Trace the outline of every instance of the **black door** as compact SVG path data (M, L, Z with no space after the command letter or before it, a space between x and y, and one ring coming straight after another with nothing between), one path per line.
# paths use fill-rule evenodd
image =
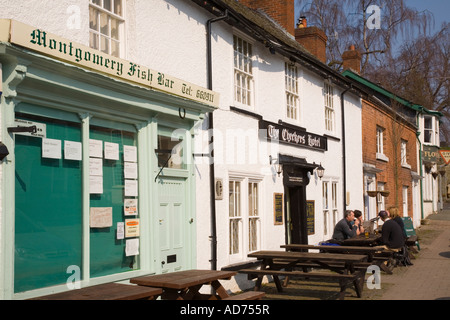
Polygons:
M304 186L296 186L294 187L287 187L285 192L289 193L289 199L288 197L289 205L285 207L290 211L287 214L290 220L290 225L287 231L290 233L289 239L292 244L308 244L307 233L306 206L306 194Z

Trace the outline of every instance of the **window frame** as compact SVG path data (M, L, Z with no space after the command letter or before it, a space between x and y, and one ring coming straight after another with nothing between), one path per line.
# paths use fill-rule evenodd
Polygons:
M255 55L253 51L253 42L237 33L233 33L233 99L236 104L241 107L251 109L255 108L255 61ZM243 44L241 53L238 49L237 51L239 40ZM243 101L243 90L246 90L245 101ZM239 86L238 83L238 76L244 80L239 80ZM249 70L245 70L245 66L249 66ZM244 52L244 43L247 50ZM243 81L245 81L246 85L242 86ZM240 61L242 64L243 68L240 68Z
M300 122L300 108L299 85L299 70L297 66L293 63L289 62L285 62L285 86L286 108L286 119L291 121Z
M324 83L323 90L324 104L325 126L325 131L329 132L334 134L336 130L335 116L334 99L334 87L330 81L326 80Z
M105 8L104 3L105 0L98 0L100 4L95 3L94 0L89 0L89 47L102 52L122 59L125 55L125 0L111 0L111 11ZM106 15L107 20L108 34L102 33L101 18L102 14ZM114 39L112 35L112 31L111 18L117 21L117 39ZM91 27L92 19L92 11L94 11L97 16L97 23L98 25L97 30ZM121 15L114 13L115 3L120 1ZM102 37L105 38L108 44L108 50L106 51L102 49ZM113 43L117 43L118 49L117 55L114 54L113 49ZM97 48L92 42L92 37L97 37Z

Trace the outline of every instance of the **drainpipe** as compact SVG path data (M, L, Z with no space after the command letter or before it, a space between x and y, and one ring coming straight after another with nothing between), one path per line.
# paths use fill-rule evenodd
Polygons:
M347 208L346 199L346 180L347 182L346 175L346 148L345 127L345 123L344 102L344 95L352 88L351 84L350 87L348 87L342 92L340 96L341 100L341 111L342 133L342 150L343 156L342 154L343 164L343 206L344 210L343 215L345 214L346 206Z
M421 214L421 218L423 221L424 217L423 196L423 174L422 155L422 144L419 138L420 134L420 131L417 131L416 134L417 141L419 142L419 158L420 174L421 178L420 179L420 194ZM419 121L419 117L420 113L418 111L417 116L417 126L420 130Z
M214 125L213 120L213 112L210 112L208 117L209 127L209 131L211 135L210 140L211 149L210 168L210 191L211 197L210 201L211 219L211 261L211 269L216 271L217 267L217 239L216 216L215 191L215 179L214 156L214 144L213 129ZM207 66L208 88L210 90L212 90L212 54L211 27L212 23L220 21L228 18L228 10L225 10L225 12L221 17L213 18L207 21Z

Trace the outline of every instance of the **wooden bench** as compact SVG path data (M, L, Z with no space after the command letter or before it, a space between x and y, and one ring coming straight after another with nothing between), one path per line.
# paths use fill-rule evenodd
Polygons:
M315 272L311 272L280 270L267 270L244 269L237 271L240 273L248 274L248 279L251 280L257 277L270 276L283 276L299 278L308 279L334 280L339 282L340 290L339 299L342 300L345 298L345 291L349 284L353 283L356 292L358 297L362 297L362 293L364 278L364 273L359 272L352 274L323 273ZM255 287L255 290L259 290L261 288Z
M222 299L223 300L259 300L265 296L265 292L259 291L248 291L246 292L230 296L226 298Z

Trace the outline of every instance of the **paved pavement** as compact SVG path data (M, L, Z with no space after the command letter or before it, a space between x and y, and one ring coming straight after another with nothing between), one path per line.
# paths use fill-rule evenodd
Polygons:
M440 233L431 243L425 246L421 247L420 256L416 259L412 260L415 265L408 267L404 267L404 272L396 273L392 276L388 275L381 277L381 285L388 284L388 288L382 295L381 300L450 300L450 203L447 203L443 210L438 214L430 216L430 225L421 227L433 230L438 230Z

